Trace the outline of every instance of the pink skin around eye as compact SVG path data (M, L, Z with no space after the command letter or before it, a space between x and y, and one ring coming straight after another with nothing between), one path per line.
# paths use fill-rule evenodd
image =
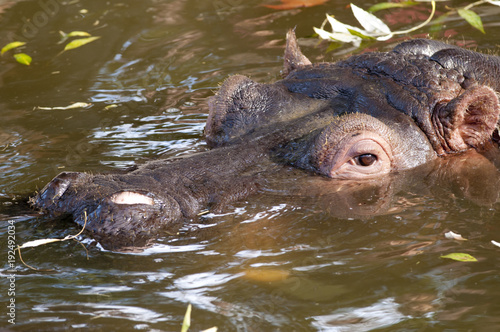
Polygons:
M366 131L359 133L354 133L349 135L339 142L335 147L336 152L331 154L319 166L322 173L332 178L339 179L351 179L355 180L371 178L375 178L389 173L394 159L390 145L384 138L373 132ZM376 161L372 164L368 166L362 166L355 159L363 154L371 154L376 157Z

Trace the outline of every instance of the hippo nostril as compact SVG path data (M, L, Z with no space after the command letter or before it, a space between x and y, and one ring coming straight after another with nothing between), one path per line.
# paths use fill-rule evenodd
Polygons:
M154 201L152 198L145 195L134 192L126 191L118 193L114 194L111 198L111 201L116 204L126 204L130 205L135 204L139 204L154 205Z
M54 179L52 184L52 188L50 188L53 192L52 198L58 198L62 196L65 193L71 182L65 179L55 178L57 179Z
M52 201L58 199L62 197L72 183L76 181L85 176L84 174L76 172L62 172L43 188L40 194L40 198L43 200L47 200Z

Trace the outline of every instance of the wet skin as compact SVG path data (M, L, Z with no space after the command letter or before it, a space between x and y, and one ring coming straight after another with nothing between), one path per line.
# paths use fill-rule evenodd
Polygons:
M349 201L353 188L369 188L375 184L392 182L410 170L426 169L430 177L455 179L475 173L467 171L474 165L480 165L498 179L498 138L500 75L500 57L484 55L435 41L415 40L402 43L391 52L360 54L335 63L311 64L298 48L294 33L289 31L284 59L283 80L270 84L260 84L240 75L231 76L224 82L216 95L208 100L210 111L204 134L212 150L177 159L151 161L126 174L61 173L31 199L33 206L54 217L71 216L107 248L116 250L124 247L142 246L169 227L173 227L207 209L218 211L228 203L244 198L260 190L272 187L273 178L278 178L282 171L291 166L301 170L302 177L314 179L317 193L333 188L338 206L329 205L328 209L343 211L342 201ZM493 203L499 198L496 190L490 198ZM454 172L452 176L447 166L452 164Z

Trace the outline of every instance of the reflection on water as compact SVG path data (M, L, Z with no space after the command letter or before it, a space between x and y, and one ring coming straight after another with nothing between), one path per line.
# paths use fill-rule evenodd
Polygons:
M313 325L322 331L366 331L380 328L393 326L404 319L410 317L406 317L399 312L398 308L400 304L396 303L393 298L387 298L364 308L344 308L330 315L314 317Z
M500 251L490 240L500 241L499 169L500 159L495 153L446 161L362 186L348 183L339 184L289 168L280 169L259 194L226 207L221 213L209 213L185 224L176 234L160 234L148 249L120 253L107 251L84 234L77 241L66 241L23 250L23 257L31 266L56 272L33 271L16 260L16 326L10 325L3 315L0 326L18 330L142 330L179 331L188 302L193 304L192 327L194 331L218 326L220 331L281 331L446 330L499 330L500 321L498 314ZM10 220L14 226L17 245L36 239L59 238L78 233L80 227L66 220L53 220L36 215L20 199L33 192L62 170L100 172L125 169L152 157L171 157L206 150L201 136L207 111L205 100L229 74L245 74L262 83L279 79L285 31L295 25L299 36L306 37L323 21L325 12L334 13L340 21L353 23L346 2L332 1L316 7L277 11L260 6L264 1L116 1L96 2L81 0L61 4L44 25L37 28L24 50L35 58L31 67L23 67L4 55L1 60L0 79L0 235L7 240ZM474 31L462 20L449 16L441 30L434 26L433 38L447 38L488 51L498 43L498 7L479 7L487 34ZM13 35L22 36L25 22L44 12L39 1L8 1L0 7L0 41L4 46ZM100 41L58 56L58 31L84 30L101 37ZM347 44L327 53L327 45L302 37L303 50L314 62L339 58L356 50ZM425 4L416 11L408 8L386 12L380 16L402 28L410 18L429 14ZM74 102L93 103L89 109L35 111L34 106L67 106ZM452 252L467 252L479 260L475 263L454 262L439 257ZM9 273L6 253L0 281L5 299ZM462 235L467 241L447 240L443 234L451 230ZM392 43L366 44L369 49L388 49ZM2 252L8 253L7 241L0 241Z
M78 311L79 315L86 316L103 318L126 319L133 322L143 322L156 323L168 320L159 313L133 306L124 306L89 303L84 303L77 306L73 305L38 305L33 308L34 313L43 313L45 317L32 319L32 323L59 323L66 322L66 319L60 317L60 316L70 312ZM87 328L87 324L71 324L71 328L75 329L80 328L84 329ZM53 315L53 317L47 316L48 315Z
M107 128L100 128L96 130L91 134L92 138L89 143L96 144L105 145L108 150L102 153L110 160L102 160L103 164L121 168L131 167L135 165L137 156L150 155L165 155L172 156L177 155L181 152L185 154L194 152L200 149L200 133L203 132L205 115L199 114L184 116L178 108L168 108L164 114L143 117L134 120L135 123L128 122ZM163 140L166 135L172 136L172 140Z

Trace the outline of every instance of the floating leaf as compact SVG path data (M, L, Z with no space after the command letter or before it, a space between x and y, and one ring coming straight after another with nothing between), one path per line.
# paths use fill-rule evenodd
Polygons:
M92 35L87 32L83 31L73 31L65 35L67 38L74 37L89 37Z
M64 110L80 108L86 108L92 106L92 104L90 103L81 102L77 102L70 105L62 107L45 107L37 106L36 109L41 110Z
M32 58L28 55L24 53L16 53L18 54L14 54L14 57L18 63L20 63L24 65L30 65L32 61Z
M66 51L74 49L82 46L92 42L100 38L99 36L93 36L95 37L90 37L86 38L76 39L68 43L65 47L63 51Z
M1 55L2 55L6 52L12 49L17 48L26 44L25 42L15 41L16 42L12 42L4 46L1 50Z
M65 39L73 37L90 37L91 35L90 33L83 31L73 31L69 33L66 33L62 31L59 31L60 34L62 39Z
M461 241L465 241L468 240L464 238L459 234L455 233L451 231L448 232L444 234L447 239L452 239Z
M191 304L189 304L186 311L183 322L181 332L187 332L190 326L191 322L191 312L192 308Z
M59 32L61 36L61 40L57 43L60 44L65 43L67 39L74 37L89 37L92 35L87 32L83 31L73 31L67 34L65 32L61 31L59 31Z
M442 258L446 258L458 261L465 262L476 262L477 260L476 258L468 254L464 253L452 253L440 257Z
M20 248L35 247L46 244L56 242L65 241L62 239L41 239L37 240L31 241L25 243L18 248Z
M369 8L368 11L371 12L375 12L381 10L393 8L400 8L413 6L418 4L417 2L411 1L406 1L404 2L398 2L400 3L392 2L387 2L376 4Z
M481 18L473 11L468 9L458 9L458 14L463 18L471 25L475 28L479 30L484 34L485 34L485 30L484 30Z
M200 332L217 332L218 328L217 327L213 327L202 331Z
M119 106L115 104L111 104L104 107L105 112L106 111L117 107Z
M496 246L500 247L500 243L493 240L491 240L491 243L495 245Z

